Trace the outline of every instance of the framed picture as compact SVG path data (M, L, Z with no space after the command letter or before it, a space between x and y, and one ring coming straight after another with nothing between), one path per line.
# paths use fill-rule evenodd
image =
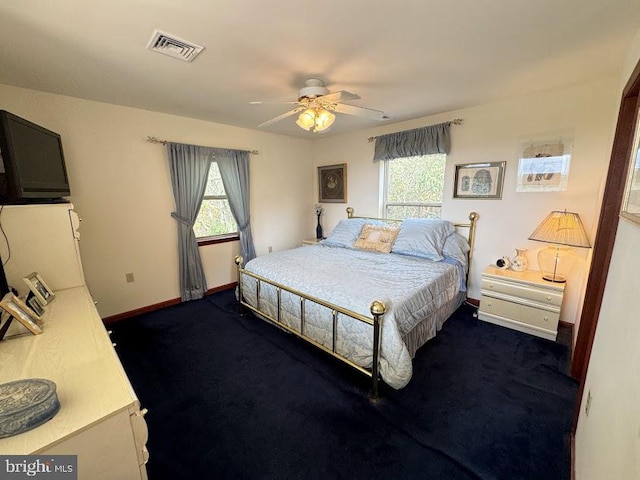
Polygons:
M39 334L43 331L37 323L38 317L22 300L10 292L6 294L0 302L0 307L16 319L33 334Z
M624 218L640 225L640 122L638 122L633 145L629 161L625 191L620 215Z
M44 310L42 305L40 303L37 298L33 293L34 292L29 292L29 293L26 298L25 303L35 312L39 319L44 313Z
M347 203L347 163L343 164L318 167L319 197L319 203Z
M571 154L570 149L571 142L555 141L523 145L519 159L516 192L539 192L562 191L567 190Z
M454 198L493 199L500 199L502 195L503 180L504 176L505 162L493 162L491 163L479 163L455 165L455 171Z
M29 275L23 278L24 282L26 283L30 290L38 300L41 305L46 305L52 301L55 297L54 293L43 280L38 273L34 272Z

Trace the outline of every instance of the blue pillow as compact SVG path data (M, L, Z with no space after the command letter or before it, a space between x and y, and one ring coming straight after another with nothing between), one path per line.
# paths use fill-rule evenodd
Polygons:
M447 237L443 247L442 254L447 258L453 258L462 266L466 269L467 265L468 253L470 249L467 239L463 236L457 233L455 233Z
M357 239L362 229L365 224L378 225L384 225L384 222L362 218L342 219L328 237L319 243L327 246L349 248L353 248L352 245Z
M402 222L398 236L392 248L392 253L414 256L435 261L440 261L444 259L443 250L445 242L448 236L455 232L455 228L452 223L444 220L430 219L407 219Z

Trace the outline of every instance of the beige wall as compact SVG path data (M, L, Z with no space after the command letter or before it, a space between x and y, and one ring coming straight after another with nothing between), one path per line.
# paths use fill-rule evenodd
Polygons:
M469 296L480 299L480 275L485 266L505 255L515 256L515 247L522 246L529 249L527 255L532 269L537 269L537 251L545 245L527 240L538 224L550 211L567 209L579 213L592 240L594 235L609 157L617 99L617 78L523 96L503 101L341 136L317 140L313 148L315 166L338 163L348 163L348 204L363 216L379 214L379 194L380 170L377 164L372 163L373 143L367 143L367 137L463 118L463 125L451 127L452 146L446 169L443 218L464 221L470 211L478 211L479 217L474 262L471 273ZM562 135L574 137L568 190L564 192L542 193L515 193L519 146L524 142L558 138ZM455 163L507 161L502 200L452 199L452 191ZM575 324L581 305L590 250L579 250L581 261L569 280L561 319ZM345 214L343 204L326 205L325 228L329 231Z
M621 218L619 224L611 263L589 365L575 439L576 451L575 467L577 480L624 479L640 479L640 323L637 311L637 299L640 295L640 254L638 248L640 244L640 226ZM620 79L620 94L640 58L640 30L630 50L626 67ZM591 394L589 415L586 414L586 397Z
M260 155L251 157L251 202L253 230L258 255L295 246L303 238L314 236L312 206L317 198L315 166L347 162L349 204L362 214L379 214L379 166L371 162L373 147L366 137L463 117L463 126L452 126L452 147L445 176L444 217L463 221L472 209L481 213L470 283L470 297L480 298L479 280L482 269L498 257L515 254L514 247L527 247L531 268L537 268L536 252L543 245L526 239L549 210L565 209L579 212L593 239L612 134L611 118L615 116L617 78L563 89L544 92L355 133L310 141L162 114L4 86L0 86L0 101L4 108L62 134L72 189L72 200L83 219L81 249L88 284L99 302L100 314L108 316L178 297L176 230L169 213L174 208L164 147L143 141L149 135L186 143L260 150ZM568 191L556 193L515 193L518 149L523 142L557 138L561 135L575 138ZM452 200L454 164L506 160L503 200ZM207 246L201 249L209 288L235 281L231 259L237 251L237 243ZM569 281L562 319L574 323L581 304L589 250L581 250L582 261ZM327 234L345 214L345 204L327 205L323 223ZM126 272L134 272L136 283L125 283Z
M164 146L145 142L147 135L184 143L260 151L259 155L251 157L251 205L253 233L258 254L293 247L313 232L312 198L308 188L312 181L311 142L267 133L136 109L117 106L0 85L0 105L5 109L61 134L72 191L71 199L82 219L80 246L87 284L98 302L99 313L104 317L179 297L176 225L170 214L174 206ZM209 288L236 281L232 258L239 248L236 242L202 247L201 251ZM126 272L134 272L135 283L125 283Z

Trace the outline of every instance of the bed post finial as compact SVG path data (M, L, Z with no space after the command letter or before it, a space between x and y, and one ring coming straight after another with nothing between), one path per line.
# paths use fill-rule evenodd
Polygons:
M354 211L353 207L347 207L346 210L348 218L352 218L353 216Z
M373 326L373 348L372 371L372 383L369 397L371 401L375 403L379 400L379 375L380 339L381 319L386 311L386 307L383 302L375 300L377 301L372 302L370 309L374 321Z
M241 267L243 263L243 257L239 255L236 255L234 258L234 262L237 266Z

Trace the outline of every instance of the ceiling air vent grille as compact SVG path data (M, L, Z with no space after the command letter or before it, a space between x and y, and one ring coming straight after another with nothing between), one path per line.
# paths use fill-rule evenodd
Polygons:
M170 56L184 61L191 62L205 47L196 44L179 38L160 31L156 30L153 35L147 47L150 50Z

